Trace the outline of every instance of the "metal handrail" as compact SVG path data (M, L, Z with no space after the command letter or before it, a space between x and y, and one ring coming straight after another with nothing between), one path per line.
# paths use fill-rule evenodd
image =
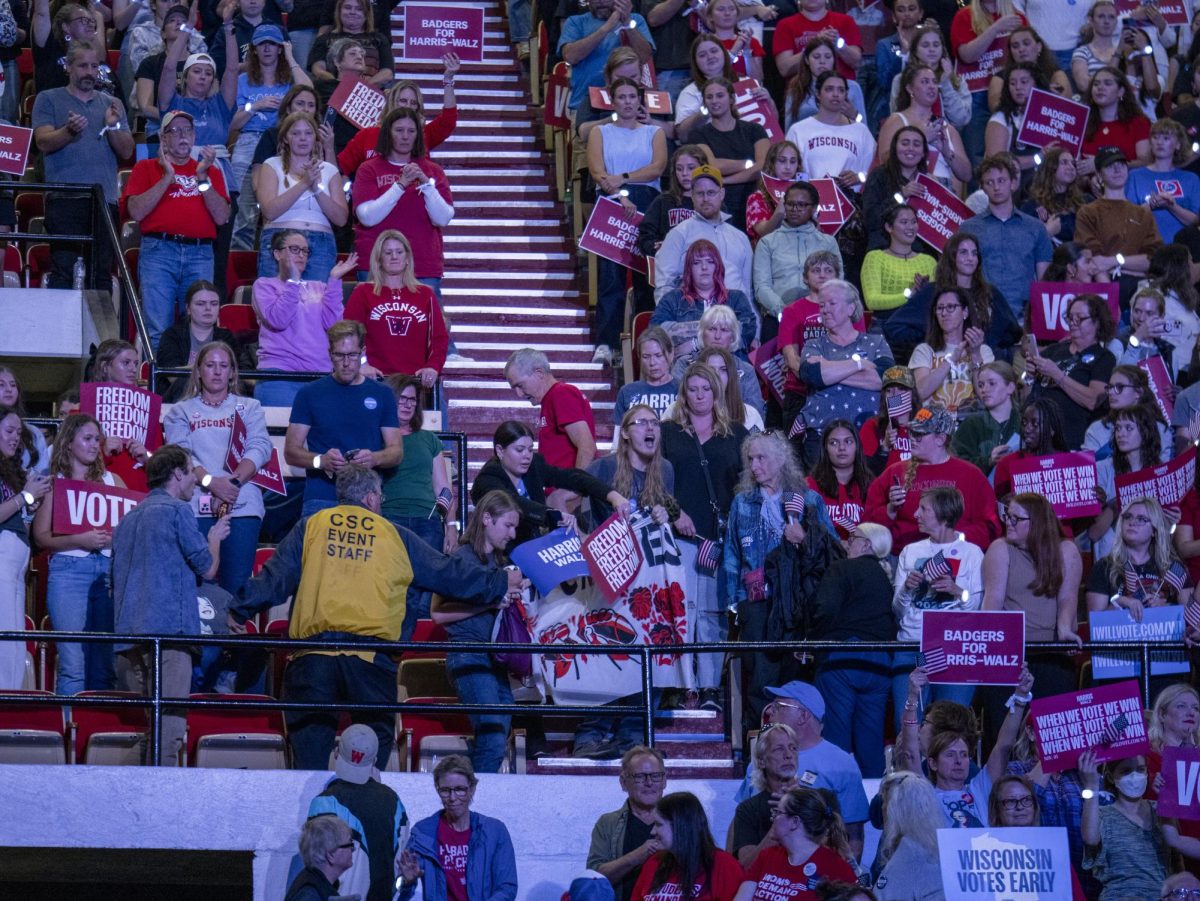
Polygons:
M62 696L61 704L68 706L129 706L150 707L149 758L161 766L161 733L163 708L214 708L372 712L390 713L421 712L537 714L541 716L639 716L643 721L645 743L652 747L655 741L652 658L666 654L848 651L919 651L919 643L899 641L865 642L810 641L702 642L678 645L642 645L520 644L513 643L346 640L284 638L263 635L215 636L145 635L31 630L27 631L0 631L0 642L40 640L94 643L151 645L151 694L144 698L126 698ZM511 652L541 655L562 653L575 654L624 655L638 658L642 667L640 704L588 706L404 703L322 703L261 700L162 698L161 657L164 646L227 646L305 650L369 650L377 653L430 652ZM1130 642L1085 642L1082 649L1072 642L1026 642L1024 651L1080 653L1093 651L1139 653L1141 658L1139 676L1143 705L1149 707L1151 653L1157 650L1179 651L1179 641ZM0 692L1 705L46 706L49 700L43 696Z

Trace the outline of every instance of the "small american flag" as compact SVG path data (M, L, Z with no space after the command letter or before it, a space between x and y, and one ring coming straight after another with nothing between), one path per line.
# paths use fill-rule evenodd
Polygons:
M799 492L786 492L784 496L784 512L790 518L795 517L794 521L798 522L802 520L804 515L805 505L804 496Z
M902 393L894 395L889 395L886 399L888 414L889 418L894 419L911 414L912 410L912 394L909 390Z
M1124 572L1124 591L1126 596L1136 598L1140 598L1143 593L1141 583L1139 576L1132 566L1127 563Z
M934 674L942 672L948 669L948 664L945 649L941 647L936 647L925 651L921 656L923 662L922 664L927 674Z
M796 416L788 432L788 438L791 439L804 435L807 429L805 418L802 413Z
M1194 630L1200 630L1200 601L1192 600L1184 607L1184 619L1186 624Z
M444 517L449 511L452 504L452 491L448 488L443 488L438 493L436 501L436 506Z
M1100 743L1106 745L1110 745L1120 740L1124 732L1129 728L1129 723L1124 714L1120 714L1111 721L1101 734L1100 739Z
M858 525L859 519L851 512L846 512L843 507L843 510L835 514L833 517L834 524L849 533Z
M1184 566L1176 560L1171 564L1163 578L1163 583L1172 587L1178 593L1182 591L1187 578L1187 572Z
M717 542L707 539L702 539L697 558L697 570L711 575L716 571L720 561L720 548Z
M940 551L932 557L927 559L922 565L920 572L927 582L933 582L944 577L952 575L952 570L943 553Z

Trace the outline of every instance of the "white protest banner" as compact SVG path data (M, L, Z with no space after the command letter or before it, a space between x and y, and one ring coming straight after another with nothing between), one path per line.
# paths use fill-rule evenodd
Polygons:
M107 438L118 438L127 443L140 442L151 452L159 447L161 435L160 423L161 398L152 392L138 387L115 383L83 383L80 387L80 411L92 415L100 422Z
M1177 507L1195 483L1196 459L1196 448L1192 446L1167 463L1126 474L1115 475L1119 506L1123 507L1139 497L1153 496L1163 507Z
M592 577L602 592L610 601L614 601L629 587L642 563L640 547L636 541L628 520L618 513L614 513L582 542L581 551L590 568Z
M946 901L980 901L985 898L1001 901L1072 901L1071 863L1065 827L995 827L990 828L939 828L937 835L943 889Z
M54 479L52 530L55 535L72 535L99 529L111 531L120 523L121 519L145 497L145 493L89 481L62 479Z

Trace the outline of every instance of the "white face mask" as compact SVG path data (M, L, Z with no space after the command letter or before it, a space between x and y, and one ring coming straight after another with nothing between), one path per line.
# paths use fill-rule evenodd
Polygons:
M1130 772L1118 779L1115 786L1126 798L1139 799L1144 795L1147 787L1147 775L1143 772Z

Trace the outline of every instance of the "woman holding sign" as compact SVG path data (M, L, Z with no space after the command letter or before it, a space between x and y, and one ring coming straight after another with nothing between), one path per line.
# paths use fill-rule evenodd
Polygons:
M894 133L900 128L914 126L922 129L934 154L929 157L930 175L945 186L953 188L956 180L964 184L971 179L971 165L958 130L939 113L940 94L935 69L918 63L910 64L900 74L900 92L895 112L881 124L878 143L880 162L886 162Z
M190 451L199 490L194 493L191 503L200 531L205 535L226 512L230 515L230 535L222 541L217 583L233 594L250 578L264 507L261 489L251 481L271 457L272 445L259 401L238 394L238 367L232 349L222 342L211 342L199 350L182 401L169 410L163 422L168 441ZM233 445L234 431L245 432L240 459Z
M1167 748L1195 748L1200 745L1200 696L1192 686L1181 683L1175 683L1163 689L1158 695L1152 708L1147 729L1151 750L1146 759L1149 784L1147 795L1152 800L1156 800L1164 785L1163 774L1163 751ZM1200 821L1179 819L1178 824L1181 834L1200 838ZM1189 861L1190 869L1197 870L1197 861Z
M132 344L121 339L106 339L97 347L91 380L97 382L109 382L137 388L140 365L139 355ZM126 485L133 490L147 491L146 473L143 468L149 454L144 444L136 439L125 440L109 436L105 441L105 468L120 476ZM161 425L151 422L148 429L161 429Z
M1129 161L1130 168L1148 164L1152 159L1149 140L1150 122L1142 112L1138 104L1136 94L1120 70L1109 66L1103 66L1093 74L1088 94L1090 110L1079 169L1082 175L1091 175L1095 170L1095 157L1100 147L1117 146Z
M1168 462L1174 454L1173 435L1169 426L1158 411L1157 400L1151 389L1146 370L1136 365L1122 364L1115 367L1106 387L1106 394L1109 414L1089 426L1084 439L1083 449L1095 451L1098 462L1110 458L1113 454L1114 419L1118 412L1137 406L1144 406L1156 418L1160 451L1157 462ZM1135 309L1138 304L1146 305L1154 302L1142 291L1135 298ZM1152 339L1147 337L1146 342L1150 343ZM1152 460L1145 465L1154 465Z
M1161 457L1160 419L1156 405L1137 403L1116 411L1110 417L1112 432L1112 455L1097 462L1096 488L1105 507L1088 530L1088 536L1094 544L1093 551L1098 559L1112 547L1113 534L1110 532L1120 505L1115 480L1117 474L1130 474L1159 464ZM1179 519L1179 511L1175 510L1169 518L1172 524Z
M47 604L54 630L112 632L114 627L114 613L111 589L111 555L112 527L67 535L54 535L53 530L54 497L52 493L38 510L32 526L34 538L39 548L50 552ZM76 413L67 417L58 431L51 461L51 472L54 478L125 487L119 477L105 471L102 449L103 435L99 424L91 415ZM56 692L61 695L72 695L83 690L106 690L115 687L115 661L113 645L98 643L85 644L61 642L56 644L57 660Z

